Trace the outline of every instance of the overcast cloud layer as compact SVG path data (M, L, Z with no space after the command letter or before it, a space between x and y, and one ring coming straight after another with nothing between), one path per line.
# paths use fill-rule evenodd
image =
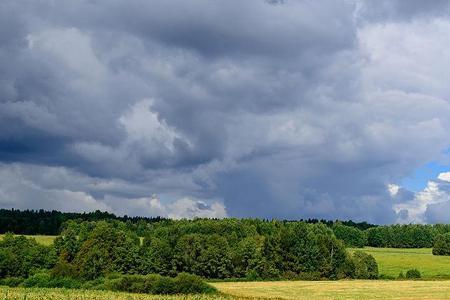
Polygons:
M448 1L284 1L242 0L213 1L202 0L108 1L27 1L5 0L0 2L0 207L56 209L66 211L106 210L119 214L174 217L235 217L355 219L378 223L407 222L450 222L450 173L443 173L429 183L425 190L415 193L399 186L399 182L429 161L447 163L450 144L450 87L448 81L450 66L450 20Z

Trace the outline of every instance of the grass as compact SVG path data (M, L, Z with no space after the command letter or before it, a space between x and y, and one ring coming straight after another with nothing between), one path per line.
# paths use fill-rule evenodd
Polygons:
M157 295L134 294L117 292L105 291L76 290L66 289L55 289L33 288L14 288L0 287L0 299L5 300L89 300L93 299L98 300L224 300L241 299L225 295Z
M54 240L57 236L41 235L23 235L28 238L32 238L36 239L37 242L43 245L45 245L47 246L52 244ZM3 239L4 234L0 234L0 239Z
M306 300L372 300L385 299L408 300L420 300L431 299L435 300L446 299L450 299L450 282L446 281L390 281L376 280L372 281L362 280L343 280L339 281L290 281L268 282L229 282L211 283L221 292L238 297L259 297L267 299Z
M406 273L407 269L417 268L421 273L423 278L428 279L450 279L450 256L433 256L431 248L409 249L381 248L372 248L368 247L363 249L363 251L374 256L378 264L380 274L394 277L397 278L400 272ZM358 249L350 249L351 252Z

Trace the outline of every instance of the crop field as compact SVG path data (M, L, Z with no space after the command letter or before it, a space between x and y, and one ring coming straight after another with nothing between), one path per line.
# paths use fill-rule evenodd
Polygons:
M450 279L450 256L433 256L431 248L409 249L385 248L372 248L368 247L363 249L363 251L374 256L378 264L380 274L395 277L397 277L402 270L404 274L408 269L417 268L422 273L422 277L426 279ZM353 251L357 249L349 249Z
M5 300L225 300L240 299L242 298L223 295L171 295L173 296L165 295L151 295L137 294L103 291L71 290L72 289L54 289L32 288L14 288L0 287L0 299Z
M212 284L223 293L239 297L258 297L262 299L313 300L366 300L385 299L408 300L418 300L431 299L435 300L446 299L450 299L450 281L393 281L375 280L371 281L367 280L342 280L340 281L290 281L268 282L222 282Z
M43 235L23 235L28 238L33 238L39 243L47 246L52 244L54 240L57 236ZM0 234L0 239L3 239L4 234Z

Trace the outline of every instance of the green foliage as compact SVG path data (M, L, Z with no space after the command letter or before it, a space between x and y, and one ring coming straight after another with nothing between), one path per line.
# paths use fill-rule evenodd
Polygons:
M433 255L440 255L449 256L450 254L450 233L446 233L444 234L439 234L435 239L432 251Z
M137 236L121 228L115 228L113 224L102 221L98 222L90 233L82 243L73 260L73 265L79 277L88 280L94 279L111 272L130 273L137 273L139 266L139 240Z
M117 278L109 278L102 282L99 282L99 286L92 288L98 288L100 285L105 287L110 290L136 293L159 294L186 294L211 293L217 291L213 287L204 282L200 277L185 273L180 273L174 278L154 274L148 275L124 275Z
M6 278L0 279L0 285L12 287L17 287L23 283L24 279L20 277L8 277Z
M367 244L372 247L410 248L428 248L432 247L434 238L438 234L440 230L449 230L450 228L446 228L429 225L410 224L408 225L402 225L380 226L367 229Z
M31 276L24 280L21 286L26 287L52 288L81 288L81 283L77 280L73 278L65 277L53 277L50 273L45 271L41 271Z
M172 266L173 250L169 244L166 240L155 237L150 236L144 240L144 244L140 252L141 259L142 257L141 273L146 274L157 273L163 275L168 275L172 273Z
M378 279L378 266L376 261L373 256L362 251L355 251L353 254L353 262L355 267L354 272L355 278L362 279Z
M171 277L184 272L212 279L241 278L257 279L296 278L327 278L331 279L350 278L356 276L354 259L348 255L344 243L336 237L332 229L323 224L312 224L294 221L269 221L254 219L226 219L220 220L197 219L193 220L165 221L150 224L142 243L134 231L130 230L129 224L117 221L82 222L70 221L66 223L60 237L55 239L53 247L45 249L44 253L53 253L53 259L50 264L40 261L29 267L25 267L27 273L13 272L7 268L23 263L11 248L0 249L0 276L28 277L34 269L52 269L49 274L55 278L76 278L83 281L90 281L104 277L111 273L144 275L153 273ZM340 232L347 232L350 240L358 241L359 230L342 225L336 224L334 229ZM172 283L164 279L159 284L161 290L169 289ZM34 247L41 247L31 240L21 238L22 243L30 243ZM12 236L7 236L2 243L11 244ZM107 285L114 281L106 281L100 284ZM22 244L20 249L26 249ZM57 261L54 253L58 255Z
M56 256L53 247L44 246L39 244L33 239L28 239L22 236L15 236L11 234L6 234L0 244L0 278L11 277L27 277L35 270L45 268L50 268L56 263Z
M364 247L367 243L367 237L365 232L354 227L347 226L343 225L340 223L335 223L332 228L333 231L335 235L338 239L342 240L347 247L355 247L360 248Z
M406 278L409 279L416 279L421 278L421 274L419 270L415 269L411 269L406 272Z

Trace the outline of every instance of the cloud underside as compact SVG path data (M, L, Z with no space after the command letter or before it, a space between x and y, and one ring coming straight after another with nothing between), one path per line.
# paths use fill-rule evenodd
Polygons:
M445 77L450 65L450 21L447 1L383 1L367 3L348 1L195 1L109 2L83 1L43 1L35 3L6 0L0 4L0 207L61 209L66 211L107 210L120 214L183 217L252 217L352 219L380 223L450 221L444 211L450 204L443 177L430 182L424 191L414 193L394 185L429 161L446 162L449 145L450 88Z

